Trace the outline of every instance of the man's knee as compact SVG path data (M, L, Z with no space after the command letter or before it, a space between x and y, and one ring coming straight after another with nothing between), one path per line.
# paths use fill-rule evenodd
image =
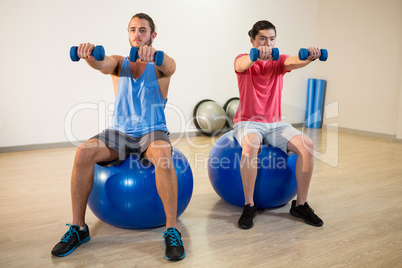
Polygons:
M302 147L306 150L311 154L314 149L314 144L312 140L308 136L302 135L301 137L301 141Z
M312 140L308 136L304 135L298 135L291 140L293 147L296 147L291 151L295 151L296 153L301 154L302 157L311 157L312 159L314 148L314 144Z
M155 141L149 146L145 155L155 166L159 166L163 163L163 167L167 167L169 168L173 166L171 166L172 158L172 149L171 145L167 142L163 141Z
M93 139L95 140L90 140L83 143L78 147L76 154L75 160L75 164L81 165L84 164L91 164L96 162L96 158L102 148L102 147L106 147L103 142L100 142L100 140Z
M254 134L249 134L244 137L242 141L242 154L246 156L257 156L261 146L261 141L260 137L256 134L252 133Z

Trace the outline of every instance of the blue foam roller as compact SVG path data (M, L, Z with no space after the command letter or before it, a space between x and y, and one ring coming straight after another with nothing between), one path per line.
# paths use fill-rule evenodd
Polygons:
M324 105L325 94L326 88L326 80L318 79L316 80L315 91L314 104L313 117L312 128L321 128L322 126L323 121Z
M316 79L314 79L310 78L309 80L308 78L307 94L307 98L306 117L306 127L312 127L313 118L312 117L314 109L314 105L315 87Z

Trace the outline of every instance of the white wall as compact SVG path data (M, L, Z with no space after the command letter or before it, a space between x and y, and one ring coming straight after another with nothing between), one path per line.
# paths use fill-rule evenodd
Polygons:
M154 46L172 56L177 61L177 71L172 80L169 95L169 106L166 110L169 130L173 133L195 131L191 121L192 111L197 102L206 98L212 99L223 105L226 100L238 94L236 79L233 69L233 60L237 54L249 51L250 47L247 32L255 21L267 18L277 26L278 36L277 46L282 53L296 55L299 48L314 45L327 48L330 56L326 63L316 62L308 67L285 76L282 107L285 120L292 123L304 122L307 77L328 79L326 103L339 102L339 116L333 119L342 127L402 137L402 0L314 0L304 1L294 0L246 1L238 0L204 1L173 0L169 1L155 0L146 1L128 0L117 1L95 0L84 1L22 0L1 0L0 5L0 27L2 38L0 54L0 147L34 144L64 142L72 139L85 140L107 127L111 112L108 108L114 101L111 78L89 68L85 62L73 63L68 57L69 48L81 42L91 42L104 45L107 54L128 55L129 49L126 27L131 16L138 12L149 13L154 19L159 33Z
M169 104L181 109L185 122L180 122L179 113L171 107L167 109L168 126L171 132L194 131L191 121L192 111L197 102L208 97L223 105L226 100L238 94L236 78L233 69L233 59L240 53L248 52L251 47L247 34L253 23L261 19L268 19L276 25L278 30L278 47L282 53L295 55L300 47L313 44L316 37L315 31L317 0L300 1L296 0L277 1L207 0L194 1L184 0L151 0L147 1L127 0L116 1L96 0L83 1L25 0L1 0L0 5L0 32L2 36L0 55L0 88L1 92L0 107L0 147L34 144L66 142L70 132L76 140L84 140L101 131L106 126L111 113L108 108L114 100L111 78L89 68L85 62L72 63L68 56L70 47L81 42L90 42L104 45L107 54L129 55L129 46L126 29L131 16L138 12L148 13L154 20L157 26L158 36L154 44L156 48L164 51L177 61L177 71L172 79L169 95ZM306 99L306 79L312 75L312 67L286 75L283 100L283 113L290 123L303 122Z
M314 64L313 70L316 75L328 80L326 100L326 104L338 101L339 107L339 115L336 119L341 127L357 130L372 132L395 136L397 132L398 120L399 126L398 138L402 138L402 86L401 82L402 66L402 0L318 0L317 18L316 43L329 49L329 58L327 63Z

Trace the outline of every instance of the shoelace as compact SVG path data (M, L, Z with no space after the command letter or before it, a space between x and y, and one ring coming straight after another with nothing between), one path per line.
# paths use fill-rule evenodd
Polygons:
M170 245L173 246L177 247L179 242L180 245L183 245L180 236L176 230L177 229L170 229L170 228L166 231L162 233L164 234L163 238L167 238L165 237L170 236Z
M73 228L71 224L66 224L66 226L69 226L69 230L62 236L61 241L62 242L68 242L68 240L72 237L73 233L73 232L77 235L79 242L80 240L81 242L80 237L77 231Z

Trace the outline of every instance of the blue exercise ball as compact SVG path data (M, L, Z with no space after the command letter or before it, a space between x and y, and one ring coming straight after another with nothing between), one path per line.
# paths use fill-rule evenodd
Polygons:
M162 202L157 191L155 179L155 169L153 165L149 166L144 165L136 155L130 155L120 166L104 167L96 164L94 174L94 182L92 190L89 197L88 204L92 212L101 220L109 224L117 227L134 229L149 228L165 225L166 219ZM178 149L173 148L172 158L178 181L178 203L177 218L181 215L189 204L192 195L193 187L193 175L189 163L183 154Z
M258 156L257 168L258 168L254 194L254 200L258 208L272 208L284 205L290 201L297 194L297 186L295 174L295 170L297 155L289 156L279 149L266 145L262 145L261 152ZM210 181L214 189L219 196L226 201L234 205L243 207L245 201L240 169L240 164L242 149L240 145L233 135L233 131L229 131L219 138L211 150L208 161L208 172Z

